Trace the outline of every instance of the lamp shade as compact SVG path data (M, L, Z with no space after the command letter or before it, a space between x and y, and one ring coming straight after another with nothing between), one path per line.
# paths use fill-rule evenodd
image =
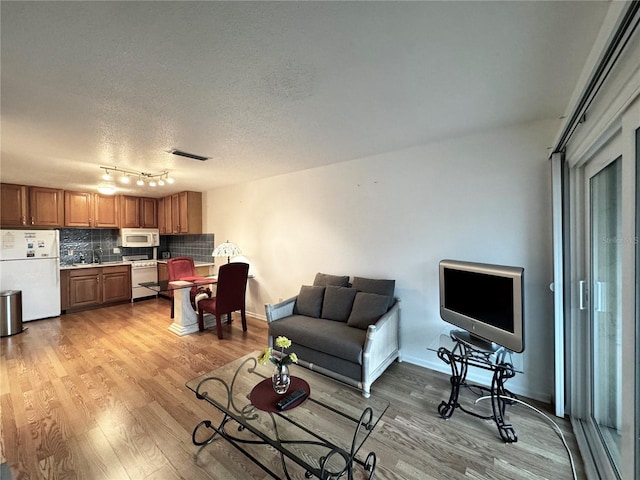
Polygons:
M238 246L231 242L227 241L223 243L216 247L212 253L212 257L227 257L229 263L231 256L237 256L242 254L242 253Z

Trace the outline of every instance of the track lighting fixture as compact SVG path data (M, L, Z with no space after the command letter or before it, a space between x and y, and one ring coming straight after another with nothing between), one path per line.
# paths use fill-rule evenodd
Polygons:
M129 184L131 181L131 177L137 177L136 185L142 187L147 184L151 187L162 186L166 184L174 184L174 178L169 176L169 173L167 170L157 173L139 172L116 167L100 166L104 173L101 178L109 185L110 194L115 193L115 187L113 184L113 177L111 176L111 172L123 173L119 181L124 184ZM98 188L103 188L105 184L103 184Z

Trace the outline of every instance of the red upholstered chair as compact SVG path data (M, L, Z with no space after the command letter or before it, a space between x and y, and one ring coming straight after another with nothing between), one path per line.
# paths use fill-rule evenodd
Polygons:
M231 323L231 313L240 309L241 314L243 331L247 331L245 308L245 297L249 266L248 263L234 262L222 265L219 269L216 287L216 296L212 298L207 298L200 300L199 304L198 323L200 332L204 330L204 325L203 316L204 312L212 314L216 317L216 326L218 339L222 339L222 331L221 316L227 314L227 323Z
M174 281L183 279L186 280L196 276L195 267L193 259L189 257L178 257L167 260L168 281ZM206 293L210 298L211 294L211 290L209 288L197 287L192 287L190 291L190 299L192 307L196 310L195 298L200 293ZM173 291L170 292L171 300L171 318L174 318L174 298Z

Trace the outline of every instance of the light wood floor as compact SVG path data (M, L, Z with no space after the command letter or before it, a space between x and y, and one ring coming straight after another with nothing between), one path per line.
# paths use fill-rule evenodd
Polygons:
M185 387L185 381L266 345L266 322L249 318L248 333L242 334L239 318L224 328L225 339L219 342L213 331L178 337L169 332L169 301L156 299L67 315L59 318L26 323L27 330L20 335L1 339L0 390L1 426L0 462L8 464L13 478L78 479L260 479L271 478L222 439L200 450L191 443L192 428L202 419L220 420L220 416ZM448 395L449 377L405 363L395 364L373 385L372 394L388 397L392 404L365 446L366 451L375 451L379 459L375 479L571 479L569 460L558 436L542 417L522 406L509 407L508 418L520 436L517 444L507 445L501 441L493 424L458 412L447 422L437 415L437 405ZM578 463L579 478L583 478L583 469L568 421L559 421ZM268 460L275 455L264 447L256 447L257 455ZM304 479L304 472L294 469L295 478ZM474 394L465 390L464 398L474 399ZM367 478L361 471L356 478Z

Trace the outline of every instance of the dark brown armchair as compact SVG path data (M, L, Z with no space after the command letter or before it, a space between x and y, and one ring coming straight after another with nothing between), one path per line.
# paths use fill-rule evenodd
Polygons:
M204 321L203 316L205 311L215 316L217 333L218 338L223 339L222 330L221 315L227 315L227 322L231 323L231 313L240 310L241 314L243 331L247 331L245 307L245 297L249 266L247 263L235 262L223 265L219 268L217 284L215 297L202 299L198 304L198 323L200 332L204 330Z
M188 281L196 278L195 266L192 258L188 257L178 257L167 260L168 281L184 280ZM209 288L201 287L192 287L190 291L190 301L192 306L196 311L196 296L200 293L205 293L211 298L211 291ZM173 291L170 292L171 300L171 318L174 318L174 298Z

